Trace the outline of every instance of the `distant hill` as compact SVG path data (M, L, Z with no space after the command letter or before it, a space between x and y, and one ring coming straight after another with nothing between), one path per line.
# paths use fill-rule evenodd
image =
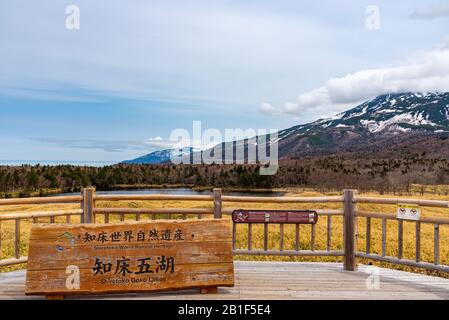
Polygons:
M187 155L191 153L193 149L188 147L180 149L167 149L153 152L135 159L123 161L122 164L158 164L171 163L170 159L172 155L180 156Z

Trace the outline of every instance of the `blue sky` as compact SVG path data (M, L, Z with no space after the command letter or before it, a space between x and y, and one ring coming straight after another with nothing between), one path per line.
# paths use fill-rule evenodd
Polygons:
M45 1L2 0L0 8L0 160L27 160L118 161L135 157L152 151L155 147L149 139L157 137L168 138L172 130L179 128L191 129L193 120L201 120L203 128L250 128L281 129L331 115L374 95L390 91L413 90L447 90L449 71L448 47L449 7L448 2L403 0L391 1L337 1L288 1L284 0L230 1L101 1L97 0ZM80 30L67 30L65 7L72 4L80 7ZM380 30L370 30L365 27L367 5L376 5L380 10Z

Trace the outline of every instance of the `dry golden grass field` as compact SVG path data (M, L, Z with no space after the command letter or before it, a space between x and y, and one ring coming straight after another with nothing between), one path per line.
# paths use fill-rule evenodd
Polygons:
M120 202L97 202L96 207L165 208L211 208L213 202L191 201L122 201ZM309 204L231 203L227 202L222 205L224 209L237 209L241 208L262 209L341 209L341 204L337 203ZM14 221L2 221L1 226L1 259L13 258L14 254ZM0 207L0 214L18 212L47 211L80 208L75 204L34 205L4 206ZM421 226L421 261L433 262L433 224L423 224ZM415 224L411 222L404 222L403 255L404 259L415 259ZM236 260L266 260L289 261L341 261L340 257L286 257L264 256L236 256ZM440 225L440 264L449 264L449 226ZM397 256L397 222L389 220L387 228L387 256ZM381 219L371 219L371 252L381 254ZM342 217L333 216L332 221L332 250L342 249ZM321 216L316 227L316 245L315 250L326 250L326 240L327 220L325 216ZM20 233L20 252L23 257L27 255L29 234L32 221L22 219ZM374 212L395 213L396 205L358 204L358 209ZM359 260L360 263L366 263L398 269L449 277L443 273L426 271L409 267L392 265L380 262ZM284 225L284 250L294 249L295 235L295 225ZM310 249L311 230L310 225L300 225L300 249ZM253 241L253 249L263 249L263 225L253 225L252 237ZM269 234L268 249L279 249L279 225L269 225ZM366 218L358 218L358 251L364 251L366 241L365 226ZM439 208L423 208L422 217L449 217L449 209ZM237 248L247 248L247 225L237 225ZM433 194L401 196L405 198L448 200L449 196ZM321 196L324 194L314 191L302 191L288 190L286 196ZM25 264L6 267L0 267L0 272L9 271L24 268ZM381 196L373 192L360 195L380 197L401 197L390 195ZM110 215L110 221L119 221L119 215ZM97 215L97 223L103 223L103 215ZM55 222L65 223L65 217L58 217ZM125 220L135 220L135 215L127 215ZM72 216L72 223L78 223L80 218ZM39 222L48 223L50 218L41 218ZM146 215L141 215L141 220L151 218ZM328 193L325 195L340 195L340 193ZM183 218L174 214L171 218ZM196 214L188 218L197 218Z

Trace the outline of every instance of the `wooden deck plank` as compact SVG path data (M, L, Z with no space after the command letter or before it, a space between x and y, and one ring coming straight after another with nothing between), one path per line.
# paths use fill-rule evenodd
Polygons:
M68 299L147 299L180 300L228 299L233 300L260 299L385 299L449 299L449 279L447 279L383 268L378 268L379 282L379 289L370 289L366 284L374 267L370 266L360 265L357 271L344 271L341 263L258 262L235 261L235 286L230 288L220 287L218 293L202 295L195 289L156 293L121 294L90 296L69 296ZM24 295L25 279L25 270L6 273L0 273L0 299L42 299L45 297Z

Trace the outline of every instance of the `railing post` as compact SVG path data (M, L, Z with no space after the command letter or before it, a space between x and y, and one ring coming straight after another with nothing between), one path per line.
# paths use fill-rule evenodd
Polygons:
M355 253L356 253L356 239L357 235L356 210L354 202L354 195L356 194L356 190L344 189L343 194L344 219L343 226L344 248L344 270L353 271L357 269Z
M214 198L214 218L216 219L220 219L222 216L222 189L218 188L214 188L213 190Z
M94 216L93 212L94 206L94 200L95 188L91 187L89 187L82 189L82 191L83 199L81 203L81 208L83 211L82 219L81 223L94 223Z

